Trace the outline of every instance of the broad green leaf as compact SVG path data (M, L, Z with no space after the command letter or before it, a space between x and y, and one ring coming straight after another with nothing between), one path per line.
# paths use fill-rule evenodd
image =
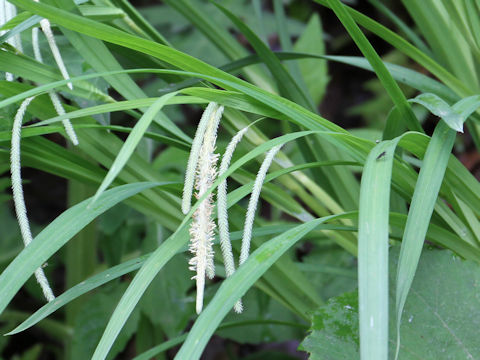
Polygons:
M115 305L118 300L126 289L127 283L115 283L101 289L95 293L84 303L75 319L73 328L75 335L72 339L71 346L71 360L82 360L90 358ZM136 311L123 329L111 353L110 359L114 359L125 347L136 330L137 326L139 311Z
M278 33L281 47L283 51L292 51L293 45L292 47L291 35L289 31L287 18L284 7L283 1L279 0L274 0L273 2L274 14L276 22L276 29ZM285 65L292 78L304 95L312 111L316 112L316 103L314 103L306 86L304 78L296 61L294 62L290 62ZM268 42L263 41L263 43L268 44Z
M312 323L309 334L300 345L300 349L309 353L309 360L331 360L344 359L355 360L360 359L359 328L358 301L358 295L355 291L335 297L329 300L327 304L318 308L312 316Z
M315 104L319 104L325 92L329 79L327 71L327 65L325 61L313 59L305 59L297 62L301 73L305 80L307 88ZM309 20L304 31L294 45L294 51L302 53L307 53L317 55L325 55L325 46L324 44L322 27L319 16L317 14L313 14Z
M477 335L477 325L480 320L480 313L476 310L480 304L475 285L480 282L480 269L478 263L460 259L448 251L434 250L425 250L422 255L412 289L404 310L405 321L401 324L402 340L399 359L473 359L480 356L480 348ZM356 293L347 293L330 300L327 305L321 307L313 314L311 332L300 347L309 352L311 360L360 359L359 347L358 300ZM392 311L390 317L389 354L393 356L395 349L395 315ZM394 283L397 263L398 247L391 250L390 265L390 281ZM389 293L391 303L394 304L395 294L392 286Z

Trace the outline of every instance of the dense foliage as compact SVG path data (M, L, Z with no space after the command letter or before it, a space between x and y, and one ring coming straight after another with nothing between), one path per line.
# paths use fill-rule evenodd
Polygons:
M0 355L6 359L216 359L385 359L476 358L480 356L477 338L480 270L480 190L479 177L480 119L480 2L471 0L344 1L334 0L295 1L237 1L169 0L137 4L122 0L0 0L0 115L0 184L4 191L0 199L0 331Z

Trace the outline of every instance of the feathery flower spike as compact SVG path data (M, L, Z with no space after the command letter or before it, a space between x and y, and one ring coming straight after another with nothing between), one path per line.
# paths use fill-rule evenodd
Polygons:
M25 113L28 106L33 99L33 96L23 101L15 116L12 130L11 151L11 175L12 189L15 209L21 232L25 247L29 245L33 239L30 228L27 215L23 192L21 176L21 162L20 151L21 129ZM55 297L50 287L42 268L38 268L35 272L35 276L42 289L44 296L49 302L55 299Z
M213 195L211 192L200 204L193 215L193 219L190 230L191 241L189 249L194 255L190 262L190 270L197 272L195 276L197 292L196 303L196 311L199 315L203 307L203 302L205 282L205 277L214 278L213 250L212 246L214 235L215 224L212 217L213 207ZM208 115L206 129L204 133L203 140L198 156L198 165L196 169L195 185L197 198L201 198L212 185L217 175L216 166L218 154L214 154L217 130L223 110L223 107L216 104L209 104L206 111Z
M283 145L278 145L269 150L258 172L249 201L242 238L242 244L239 264L242 265L247 259L249 255L253 224L256 210L262 186L266 176L266 174L274 158Z
M218 105L212 101L206 108L197 127L196 133L192 143L192 145L187 166L184 184L182 203L182 210L183 214L187 214L190 210L191 204L191 199L193 191L195 175L197 167L198 159L200 150L207 126L212 113Z
M227 278L231 276L235 271L235 267L229 232L227 205L227 181L226 179L219 184L217 194L217 201L218 223L220 242L224 263ZM219 172L219 177L228 170L235 148L241 140L243 136L248 130L249 125L238 132L231 140L226 149L222 159ZM240 314L243 310L243 306L240 299L234 306L234 311Z
M39 33L38 28L32 28L32 42L34 54L35 58L38 62L43 63L43 59L41 53L39 44L38 33ZM70 140L74 145L78 145L78 139L69 118L61 121L65 129L66 133ZM48 92L48 93L54 107L58 115L64 115L65 111L61 103L59 96L52 90Z

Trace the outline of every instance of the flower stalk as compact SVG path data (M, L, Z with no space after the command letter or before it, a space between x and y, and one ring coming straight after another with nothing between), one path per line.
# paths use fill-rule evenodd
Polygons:
M28 106L33 99L33 96L23 101L15 116L12 130L11 151L11 179L14 205L16 214L20 228L23 241L25 246L29 245L33 239L27 215L26 207L23 192L21 173L21 160L20 151L21 129L25 113ZM55 299L55 297L42 268L38 268L35 272L35 276L42 289L44 296L49 302Z

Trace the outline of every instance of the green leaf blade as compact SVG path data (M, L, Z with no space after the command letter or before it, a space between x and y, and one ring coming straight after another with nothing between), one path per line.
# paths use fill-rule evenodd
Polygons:
M142 191L155 186L169 186L166 184L146 182L129 184L117 187L106 192L101 196L95 206L87 210L88 199L72 207L64 212L51 223L38 235L34 239L31 244L22 251L3 272L0 276L0 286L3 290L0 299L0 314L4 310L12 298L29 277L54 253L84 227L100 214L121 201L130 197Z
M329 217L313 220L298 226L276 237L264 244L251 254L247 261L230 277L224 282L210 303L199 316L181 349L177 354L175 359L199 359L207 342L224 317L232 308L235 303L286 250L310 231Z
M399 328L404 307L418 264L423 246L425 237L448 162L455 138L456 132L450 128L445 122L441 121L436 128L426 152L414 192L403 237L398 267L397 278L396 312L397 314L397 328ZM399 340L397 346L401 345Z
M394 153L399 137L397 139L380 143L371 151L366 161L362 176L360 199L358 243L358 275L359 297L360 341L361 359L388 359L388 258L390 185Z
M92 199L90 206L94 204L99 197L108 187L114 180L123 168L150 125L156 115L170 98L176 95L176 93L169 93L159 98L145 113L137 123L126 140L104 179Z

